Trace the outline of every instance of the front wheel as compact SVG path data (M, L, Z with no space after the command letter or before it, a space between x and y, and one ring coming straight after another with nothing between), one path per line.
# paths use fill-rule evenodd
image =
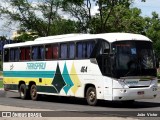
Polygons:
M32 100L36 101L38 99L37 88L35 84L33 84L30 89L30 95Z
M97 98L96 91L95 87L89 87L87 90L86 95L86 99L88 104L92 106L96 105L97 101Z

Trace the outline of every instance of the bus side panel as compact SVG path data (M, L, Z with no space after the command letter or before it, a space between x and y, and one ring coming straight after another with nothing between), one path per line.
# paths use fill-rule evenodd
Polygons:
M109 77L103 77L104 81L104 90L103 88L104 94L104 99L107 100L113 100L113 96L112 98L113 92L113 79Z
M4 63L4 80L5 84L13 84L18 86L18 85L20 81L24 81L26 85L29 85L30 83L31 82L36 84L37 88L39 94L49 94L67 96L84 97L84 95L85 85L90 84L94 85L96 87L97 93L97 98L99 99L103 99L103 86L102 88L103 82L102 75L97 64L94 64L89 61L91 60L66 60L68 61L62 60L58 60L60 61L40 61L22 62Z

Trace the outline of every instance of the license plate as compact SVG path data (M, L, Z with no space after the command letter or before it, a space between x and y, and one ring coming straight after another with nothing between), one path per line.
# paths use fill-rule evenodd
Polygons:
M144 91L138 91L137 94L139 95L143 95L144 93Z

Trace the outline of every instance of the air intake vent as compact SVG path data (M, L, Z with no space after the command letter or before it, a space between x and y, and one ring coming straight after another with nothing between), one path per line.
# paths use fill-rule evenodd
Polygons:
M128 88L143 88L148 87L150 86L131 86Z

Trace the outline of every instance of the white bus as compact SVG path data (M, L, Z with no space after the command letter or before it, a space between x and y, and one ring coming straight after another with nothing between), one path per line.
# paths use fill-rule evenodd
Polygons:
M157 93L156 63L151 40L143 35L127 33L105 33L103 34L72 34L44 37L43 37L30 41L22 43L10 44L4 46L3 78L4 88L6 90L19 92L22 99L31 98L32 100L36 100L40 94L49 95L66 96L70 96L82 98L86 98L89 105L96 105L97 100L122 101L127 103L139 99L151 99L156 97Z

